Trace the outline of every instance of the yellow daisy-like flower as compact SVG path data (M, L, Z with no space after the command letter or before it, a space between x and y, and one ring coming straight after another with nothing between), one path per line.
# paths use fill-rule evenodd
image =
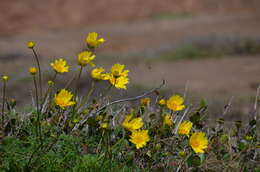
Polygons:
M6 75L3 75L2 78L3 81L8 81L9 79L10 78Z
M88 51L85 51L81 52L78 56L78 62L80 66L86 66L88 64L93 67L96 65L92 62L96 57L93 53L92 55L92 52Z
M95 32L91 32L91 34L90 32L86 38L86 41L89 48L95 48L99 46L99 45L104 43L105 41L105 39L103 38L99 38L98 40L98 34Z
M62 73L70 71L69 70L69 66L67 66L67 62L61 58L59 60L55 60L54 63L52 63L50 64L57 73Z
M100 67L98 68L96 68L91 71L91 77L95 80L109 80L110 77L109 74L105 73L102 73L105 71L104 68Z
M151 100L151 99L147 97L142 99L141 99L140 103L141 101L141 105L148 106L150 104Z
M65 89L62 89L57 95L56 93L54 99L56 106L57 104L60 108L64 109L66 106L70 106L75 104L76 103L75 101L71 101L72 97L73 99L73 94Z
M109 79L110 83L116 87L116 88L123 89L127 89L126 84L130 83L129 82L129 79L126 77L114 77L110 75Z
M184 121L179 125L178 132L179 134L184 135L189 135L191 129L193 124L192 122Z
M167 113L164 118L164 122L162 122L166 125L171 126L173 125L173 123L171 119L171 115L168 113Z
M161 106L166 104L166 100L164 99L160 99L158 103L160 106L161 104Z
M114 77L127 77L128 75L129 70L124 70L125 66L125 65L118 64L114 64L111 68L111 73L113 76Z
M173 95L175 96L170 97L167 101L166 103L168 108L174 111L180 111L184 109L185 108L185 104L184 106L183 103L184 101L182 97L178 95Z
M35 75L37 72L38 71L37 68L33 67L30 67L29 69L29 73L33 75Z
M147 144L148 141L150 141L150 138L148 134L148 130L137 130L133 132L132 133L129 140L134 144L135 144L136 148L139 149L143 147Z
M206 136L205 138L205 133L203 132L197 132L193 133L189 140L189 143L193 150L197 153L204 153L204 149L208 148L208 140Z
M127 115L122 124L123 127L132 132L141 128L144 124L141 117L133 118L133 116L134 115L130 114L128 115Z
M108 123L106 122L104 122L100 124L100 127L104 129L106 129L108 127Z
M27 42L27 47L32 49L33 48L35 47L36 43L32 41L28 41L30 42Z

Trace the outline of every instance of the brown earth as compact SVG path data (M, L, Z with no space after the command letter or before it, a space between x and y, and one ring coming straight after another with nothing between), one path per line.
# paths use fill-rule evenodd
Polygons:
M220 14L247 13L259 13L260 1L258 0L228 0L230 1L222 0L215 1L213 0L165 0L161 1L155 0L108 0L78 0L74 1L68 0L46 0L42 1L28 0L24 1L18 0L1 0L0 11L1 16L0 19L0 35L13 35L19 33L52 30L61 30L76 29L95 24L127 23L131 23L163 14L179 14L177 13L194 15L201 14Z
M206 0L174 1L167 0L159 5L157 1L150 0L141 2L132 0L121 2L114 0L104 3L107 1L96 1L89 6L84 4L90 1L79 1L75 4L70 1L54 1L41 5L35 1L25 4L19 1L15 3L3 0L1 7L5 15L0 20L1 25L0 48L0 73L8 74L12 79L10 83L15 85L11 91L11 95L18 98L28 98L30 94L28 80L28 74L26 69L34 64L30 52L24 44L29 40L37 41L37 50L41 56L41 61L46 72L51 72L48 63L56 57L62 57L70 61L70 64L76 65L76 55L85 47L84 38L89 31L96 31L106 38L107 42L97 50L97 55L101 60L96 63L108 67L112 63L125 61L125 58L136 56L127 66L131 71L131 85L142 85L150 87L159 84L162 79L166 79L168 88L173 92L183 92L185 86L188 81L189 91L201 96L221 97L240 96L254 96L257 84L259 83L260 63L259 55L229 56L220 59L216 58L174 62L150 62L149 57L156 56L165 51L174 50L174 47L184 41L197 39L201 40L206 37L221 38L238 38L242 37L260 38L260 14L255 10L259 5L259 1L234 0L227 3L223 0L213 3ZM151 16L175 11L190 15L177 17L172 14L164 18L156 19ZM115 56L112 60L109 56ZM22 82L21 86L16 84ZM209 38L209 42L214 41Z

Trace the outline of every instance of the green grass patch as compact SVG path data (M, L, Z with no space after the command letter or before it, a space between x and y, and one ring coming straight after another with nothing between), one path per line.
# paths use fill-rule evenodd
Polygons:
M159 57L156 57L157 60L162 60L173 61L178 60L193 59L197 59L213 57L220 57L230 55L253 55L260 54L260 41L252 40L242 40L244 41L231 43L228 45L209 45L211 44L206 45L196 44L197 43L191 44L185 44L176 48L173 50L162 53Z

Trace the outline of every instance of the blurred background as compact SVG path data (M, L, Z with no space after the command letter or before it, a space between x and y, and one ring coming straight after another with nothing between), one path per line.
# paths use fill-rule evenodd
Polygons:
M74 1L68 0L47 0L43 1L31 0L1 0L0 11L0 74L7 74L11 78L8 88L9 96L17 99L18 106L30 102L33 88L31 78L27 71L28 67L35 65L32 53L26 46L26 41L33 41L37 43L36 49L39 54L45 73L46 80L54 74L49 65L55 58L61 57L69 61L70 65L75 67L71 70L76 70L77 55L86 45L84 40L88 32L96 31L107 40L96 52L97 56L96 62L97 66L104 66L108 69L114 63L123 63L131 70L130 75L131 80L127 91L121 91L121 95L135 95L145 90L159 85L164 78L167 82L162 94L171 93L183 94L186 87L188 97L196 104L202 98L206 98L212 107L222 107L213 112L220 113L230 97L234 96L234 106L240 109L239 112L248 111L252 107L257 86L260 81L260 1L256 0L145 0L78 0ZM71 78L73 74L65 74L63 78L59 77L60 81ZM82 89L88 88L89 82L81 82Z

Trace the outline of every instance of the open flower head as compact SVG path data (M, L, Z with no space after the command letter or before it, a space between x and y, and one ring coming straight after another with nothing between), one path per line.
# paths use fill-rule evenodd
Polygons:
M126 84L130 83L129 82L129 79L126 77L120 76L122 77L115 77L112 75L110 75L109 80L112 85L119 89L127 89Z
M175 95L171 97L167 100L167 107L172 110L175 111L180 111L184 109L185 108L185 104L184 106L183 103L184 101L182 97L178 95Z
M109 74L105 73L104 74L105 69L101 67L97 68L96 68L91 71L91 77L95 80L109 80L110 76Z
M141 117L133 118L133 116L134 115L130 114L128 115L127 115L122 124L123 127L132 132L141 128L144 124Z
M173 120L172 122L171 116L168 112L164 117L164 122L163 123L168 126L172 126L173 124Z
M10 78L6 75L3 75L2 78L3 81L8 81L9 79Z
M141 102L141 105L146 106L148 106L150 104L151 100L150 98L146 97L147 98L142 98L140 102Z
M125 69L125 65L118 64L114 64L111 68L111 73L113 76L114 77L127 77L128 75L129 70L125 70L124 67Z
M30 42L27 42L27 47L32 49L33 48L35 47L36 43L32 41L28 41Z
M189 135L191 129L193 124L191 123L193 122L184 121L179 125L178 132L179 134L184 135Z
M88 51L85 51L81 52L78 56L78 62L80 66L84 66L89 65L93 67L96 65L92 62L96 57L93 53L92 55L92 52Z
M193 133L189 140L189 143L192 148L195 151L193 152L200 153L204 153L204 149L208 148L208 141L207 137L206 137L204 132L196 132L194 133Z
M65 89L63 89L57 94L55 94L54 100L56 105L57 105L61 108L63 109L68 106L74 105L75 103L75 101L72 101L73 96L74 95Z
M105 39L103 38L98 38L98 33L94 32L92 32L88 34L86 38L86 41L89 48L95 48L104 43L105 41Z
M70 71L69 70L69 66L67 66L67 62L61 58L59 60L55 60L54 63L52 63L50 64L57 73L62 73Z
M108 123L106 122L102 122L100 125L101 128L106 129L108 127Z
M139 149L143 147L147 144L148 141L149 143L150 138L148 134L148 130L135 130L137 131L133 131L130 137L130 143L131 141L134 145L135 143L136 148Z
M29 69L29 73L33 75L35 75L37 72L38 71L37 68L33 67L30 67Z

